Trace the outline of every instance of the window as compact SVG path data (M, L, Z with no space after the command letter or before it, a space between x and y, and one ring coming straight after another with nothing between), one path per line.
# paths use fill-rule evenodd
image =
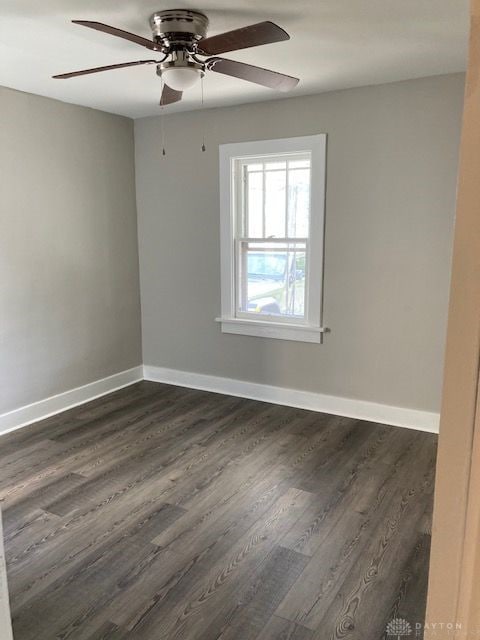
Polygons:
M221 240L222 268L222 314L220 320L224 332L311 342L320 342L322 330L321 321L326 134L298 138L220 145Z

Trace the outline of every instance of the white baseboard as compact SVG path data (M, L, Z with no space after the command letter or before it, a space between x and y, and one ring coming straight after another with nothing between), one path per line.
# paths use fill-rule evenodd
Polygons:
M144 366L144 379L147 380L208 391L321 412L434 433L438 433L439 425L439 414L431 412L392 406L365 401L249 382L240 380L151 366Z
M39 401L0 415L0 434L6 433L74 407L137 382L143 380L143 366L138 366L110 376Z
M140 366L130 369L0 415L0 435L56 414L127 386L143 379L158 382L246 398L369 421L434 433L438 433L439 421L439 414L435 413L310 392L255 383L240 380L151 366Z

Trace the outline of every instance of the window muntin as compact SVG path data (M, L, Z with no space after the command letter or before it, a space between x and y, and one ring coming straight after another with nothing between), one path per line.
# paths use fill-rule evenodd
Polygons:
M237 207L235 218L235 256L236 316L240 318L256 317L260 319L301 323L307 322L307 277L311 198L311 152L295 152L281 155L235 159L232 164L233 176Z

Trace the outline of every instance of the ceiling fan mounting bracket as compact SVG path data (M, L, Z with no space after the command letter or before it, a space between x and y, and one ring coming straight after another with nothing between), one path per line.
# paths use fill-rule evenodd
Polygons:
M194 45L199 40L205 37L207 32L209 22L207 17L202 13L195 11L183 9L175 9L155 12L150 18L150 23L154 40L168 46L172 44L178 43Z

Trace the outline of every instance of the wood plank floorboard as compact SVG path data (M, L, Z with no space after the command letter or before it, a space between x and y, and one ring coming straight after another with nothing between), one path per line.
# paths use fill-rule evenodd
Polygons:
M294 640L383 640L387 622L397 616L422 624L425 611L436 444L435 435L156 383L140 382L0 438L0 488L15 640Z

